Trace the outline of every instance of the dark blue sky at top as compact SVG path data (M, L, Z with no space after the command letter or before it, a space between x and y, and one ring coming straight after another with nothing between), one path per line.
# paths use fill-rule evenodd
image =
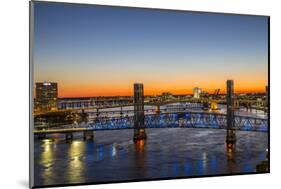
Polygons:
M175 51L198 51L198 53L214 53L222 49L242 53L243 51L264 53L267 47L267 17L240 16L213 14L206 14L190 12L168 11L144 9L117 8L113 7L91 6L64 4L60 4L36 3L35 10L35 35L36 47L51 50L55 45L67 51L68 48L75 48L68 45L79 45L79 49L87 51L92 48L100 50L121 50L125 49L129 51L137 49L142 50L171 50L176 46ZM189 47L187 49L180 47ZM239 47L246 47L244 49Z

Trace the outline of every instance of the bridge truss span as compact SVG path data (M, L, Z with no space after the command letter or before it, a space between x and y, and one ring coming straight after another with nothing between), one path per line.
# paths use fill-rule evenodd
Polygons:
M167 113L157 114L145 115L144 124L144 128L204 128L223 129L227 129L227 119L225 114L210 113L200 112L180 112L178 113ZM98 130L121 129L134 129L134 119L131 115L126 117L112 118L99 118L94 122L88 124L90 129ZM265 118L251 117L247 116L235 115L234 118L234 130L253 131L268 132L268 120Z

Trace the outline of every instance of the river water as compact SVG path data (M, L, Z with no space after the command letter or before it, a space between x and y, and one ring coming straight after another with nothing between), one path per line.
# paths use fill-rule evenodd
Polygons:
M208 175L255 172L255 166L265 159L266 155L265 151L268 147L268 134L259 132L236 131L237 139L236 146L234 152L227 152L225 145L225 130L215 129L170 128L168 129L146 129L148 138L144 141L132 142L133 130L95 131L93 141L83 141L82 134L77 133L71 142L65 141L63 135L55 134L49 137L52 139L39 140L35 139L34 147L35 185L71 184L88 182L97 183L101 182L120 181L178 177L184 177Z

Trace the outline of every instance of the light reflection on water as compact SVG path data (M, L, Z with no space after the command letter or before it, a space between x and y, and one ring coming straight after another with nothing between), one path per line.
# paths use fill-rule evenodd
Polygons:
M134 143L132 139L132 130L108 131L103 131L95 132L95 141L83 141L81 135L75 135L73 142L66 142L62 137L56 136L55 139L48 139L39 141L35 141L35 179L35 185L43 185L73 183L113 181L158 178L196 176L204 175L221 174L248 172L255 172L255 166L265 159L265 151L268 142L266 133L250 132L243 132L241 131L237 133L237 144L233 152L227 152L225 142L225 130L183 129L178 128L174 129L147 129L148 139L139 141Z
M52 175L52 165L53 155L52 144L52 139L45 139L43 140L42 141L42 151L40 155L41 155L40 160L40 165L42 165L44 170L42 173L42 176L47 179L46 180L48 183L49 181L49 179Z
M85 170L84 154L85 152L86 146L84 142L82 141L73 141L69 143L69 148L68 152L67 157L69 157L69 161L66 171L67 174L69 174L68 181L68 182L72 183L75 183L78 178L79 182L84 182L84 179L83 174Z

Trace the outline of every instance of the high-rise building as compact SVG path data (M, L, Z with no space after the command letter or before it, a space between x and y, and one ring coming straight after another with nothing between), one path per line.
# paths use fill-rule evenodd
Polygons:
M39 111L47 111L56 110L57 108L58 90L57 83L53 82L38 82L37 84L36 82L35 99L35 109Z
M202 93L202 89L197 87L196 86L193 90L193 98L198 99L200 98L200 94Z

